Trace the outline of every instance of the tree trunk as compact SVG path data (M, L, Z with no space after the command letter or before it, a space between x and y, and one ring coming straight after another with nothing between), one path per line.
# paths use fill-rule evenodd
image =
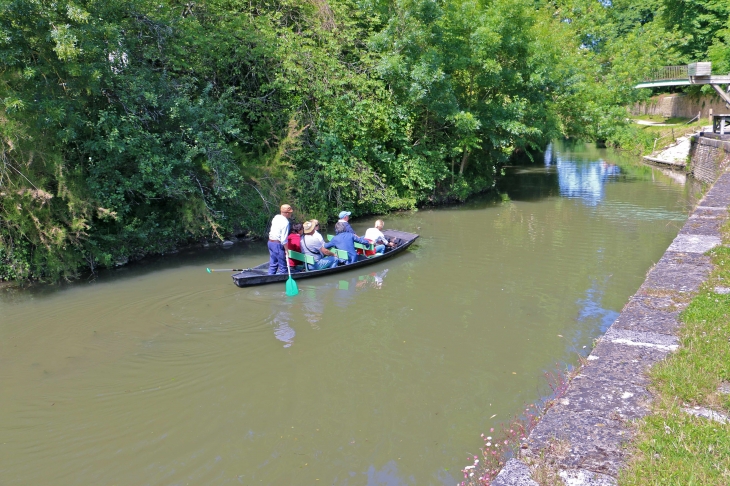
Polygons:
M465 150L462 158L460 168L460 173L459 171L460 176L463 175L465 168L466 167L469 155L469 151Z

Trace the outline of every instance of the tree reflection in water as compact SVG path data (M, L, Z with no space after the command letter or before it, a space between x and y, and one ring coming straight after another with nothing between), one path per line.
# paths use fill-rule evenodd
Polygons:
M287 348L292 346L296 332L291 325L293 316L300 314L304 316L315 331L320 329L318 323L325 313L327 304L333 302L339 307L345 308L353 302L357 292L373 289L378 290L382 289L384 279L389 269L384 270L354 277L350 279L322 285L301 286L299 295L291 297L287 296L284 301L276 300L272 303L272 313L269 320L274 329L274 335L276 339L284 343L283 347Z

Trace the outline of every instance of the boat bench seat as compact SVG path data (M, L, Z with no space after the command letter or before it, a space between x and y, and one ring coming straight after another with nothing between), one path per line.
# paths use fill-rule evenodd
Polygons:
M304 263L304 267L307 272L309 269L309 265L314 265L315 263L314 258L310 255L306 255L292 250L288 250L288 255L290 259Z
M330 248L329 251L333 252L338 259L347 261L349 258L347 251L335 248Z
M368 245L364 245L360 243L355 242L354 245L356 249L367 250L374 250L374 246L372 243ZM327 240L330 241L334 238L334 235L327 234Z

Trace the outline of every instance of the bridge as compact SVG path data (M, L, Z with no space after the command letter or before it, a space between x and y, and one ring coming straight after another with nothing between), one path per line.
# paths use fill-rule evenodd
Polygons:
M681 66L666 66L652 72L648 79L636 85L635 88L651 88L668 86L711 85L718 94L726 103L730 108L730 74L726 75L711 75L711 62L697 62ZM728 85L728 92L722 90L721 85Z

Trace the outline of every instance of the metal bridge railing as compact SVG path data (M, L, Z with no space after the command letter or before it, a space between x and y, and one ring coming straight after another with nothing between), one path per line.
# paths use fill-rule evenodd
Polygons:
M681 65L679 66L667 66L653 70L650 75L645 81L653 81L672 80L689 79L688 65Z

